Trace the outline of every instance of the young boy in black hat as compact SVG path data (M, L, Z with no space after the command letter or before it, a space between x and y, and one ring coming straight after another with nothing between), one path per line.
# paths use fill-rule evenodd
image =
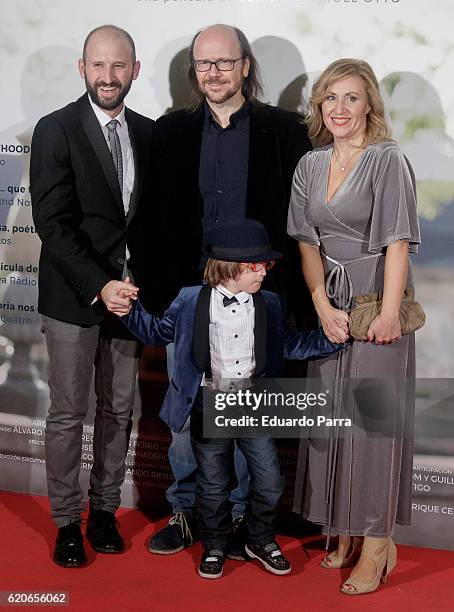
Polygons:
M196 499L203 553L198 574L205 578L217 578L222 575L227 543L231 530L229 492L233 471L234 440L230 438L203 438L201 428L203 409L202 385L206 377L217 381L258 377L277 377L281 374L284 358L302 359L327 356L343 347L330 342L320 329L310 332L290 332L285 327L280 299L276 294L259 289L267 272L282 255L271 248L265 228L257 221L246 219L220 225L213 229L204 251L208 258L204 273L205 285L183 288L161 320L146 311L138 301L122 321L145 344L164 345L175 341L175 359L172 378L160 413L161 417L173 431L180 431L191 411L191 440L198 465ZM273 439L264 437L235 438L247 460L250 479L249 507L245 521L247 537L246 551L250 557L257 558L272 574L283 575L291 571L290 564L275 541L274 524L284 484Z

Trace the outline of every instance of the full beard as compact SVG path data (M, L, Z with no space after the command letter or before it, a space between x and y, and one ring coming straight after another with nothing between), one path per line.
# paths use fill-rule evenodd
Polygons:
M132 79L123 86L119 81L113 81L109 83L102 81L96 83L92 86L85 77L85 82L87 91L94 104L105 110L114 110L122 104L131 87ZM101 87L107 87L109 86L113 86L118 88L118 92L116 96L108 98L101 97L98 92Z

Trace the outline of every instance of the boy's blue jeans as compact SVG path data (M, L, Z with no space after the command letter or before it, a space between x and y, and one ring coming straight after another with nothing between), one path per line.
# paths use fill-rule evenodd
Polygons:
M172 509L173 513L182 512L191 516L195 508L196 473L197 464L191 444L190 433L190 419L189 417L181 432L171 432L172 439L168 452L169 463L175 480L168 488L166 492L166 498ZM232 514L233 518L246 513L246 502L249 491L249 478L246 460L240 449L235 447L235 470L238 486L230 494L230 501L232 505ZM173 343L167 346L167 368L170 380L173 368L173 351L174 347Z
M250 480L250 488L245 523L248 543L264 546L274 540L278 505L284 489L284 480L280 472L280 467L273 438L258 437L254 438L204 438L202 432L202 419L203 407L202 394L200 390L192 410L191 439L198 466L197 475L196 499L201 541L204 548L209 551L215 549L225 551L232 528L231 505L229 498L234 470L234 442L246 458Z

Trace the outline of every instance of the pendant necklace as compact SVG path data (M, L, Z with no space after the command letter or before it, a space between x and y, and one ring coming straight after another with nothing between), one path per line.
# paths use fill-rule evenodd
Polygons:
M339 159L336 151L333 146L334 155L339 166L341 171L344 172L349 165L353 159L358 153L362 152L363 148L358 151L354 151L354 152L348 159L346 163L342 165Z

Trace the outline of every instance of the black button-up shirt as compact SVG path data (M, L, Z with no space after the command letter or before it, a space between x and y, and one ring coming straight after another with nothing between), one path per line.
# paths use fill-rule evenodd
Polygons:
M238 111L230 116L228 127L222 128L213 118L209 107L205 102L205 112L200 155L199 186L204 206L204 212L202 221L204 234L218 223L228 222L245 217L246 211L249 152L249 139L250 125L249 110L250 104L246 101Z

